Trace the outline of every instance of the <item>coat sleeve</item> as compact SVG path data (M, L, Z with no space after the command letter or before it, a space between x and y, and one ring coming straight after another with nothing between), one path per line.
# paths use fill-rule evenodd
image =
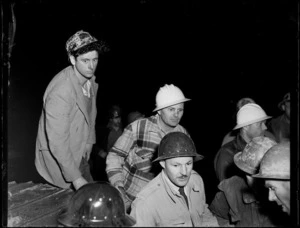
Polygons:
M134 144L136 143L135 137L132 131L132 125L130 125L125 128L123 133L118 139L112 148L109 152L106 159L106 170L108 177L109 180L112 185L116 186L116 185L124 187L124 183L125 177L123 173L123 166L127 157L132 149L134 148Z
M209 208L215 215L224 219L228 220L230 219L229 214L230 208L227 201L225 196L223 192L222 191L218 191L220 192L217 192L214 198L209 207Z
M80 177L82 175L77 167L76 167L74 159L70 149L70 117L70 113L74 105L76 105L73 93L71 88L65 84L61 84L51 89L53 90L49 92L44 101L45 119L46 124L45 129L49 144L50 149L53 155L57 161L62 171L62 173L65 179L70 182Z
M201 215L201 217L202 221L201 226L208 227L218 227L219 225L217 219L214 215L210 210L207 205L206 200L204 184L202 177L197 173L196 178L197 176L198 185L200 190L199 192L201 200L203 207L203 212Z
M221 181L229 177L227 174L228 172L228 168L232 162L232 159L233 155L230 155L230 151L229 151L225 148L221 148L218 152L214 162L216 163L214 164L216 175L219 181Z

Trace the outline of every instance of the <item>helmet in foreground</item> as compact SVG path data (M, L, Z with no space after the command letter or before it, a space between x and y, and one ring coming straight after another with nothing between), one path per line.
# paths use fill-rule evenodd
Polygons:
M290 180L290 143L289 141L285 141L274 146L270 149L267 152L264 156L261 162L260 167L259 173L255 175L252 175L253 177L269 179L273 179Z
M92 182L94 183L89 183L83 186L79 189L75 193L70 200L66 208L63 209L59 214L58 218L58 222L63 225L69 227L96 227L133 226L135 223L135 219L125 213L125 205L120 192L114 187L108 183L104 182Z
M275 141L267 137L261 136L252 139L246 146L243 151L236 154L235 154L234 158L234 162L240 169L249 174L253 174L257 173L261 160L266 152L273 146L277 144Z
M177 157L190 157L188 156L195 157L195 159L193 160L197 161L203 159L203 158L204 157L196 152L196 148L192 140L189 136L184 133L180 132L171 132L164 136L160 143L158 150L158 158L156 158L153 162L167 159Z

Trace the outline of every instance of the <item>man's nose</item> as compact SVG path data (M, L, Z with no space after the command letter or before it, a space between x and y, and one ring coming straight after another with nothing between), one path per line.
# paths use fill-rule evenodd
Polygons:
M187 170L186 166L182 166L181 169L181 173L182 175L186 175L187 174Z
M89 68L89 69L93 70L94 68L94 63L91 61L88 66Z
M276 201L276 197L277 198L273 190L269 189L269 193L268 197L269 201Z
M175 111L174 114L175 117L178 117L179 115L179 111Z

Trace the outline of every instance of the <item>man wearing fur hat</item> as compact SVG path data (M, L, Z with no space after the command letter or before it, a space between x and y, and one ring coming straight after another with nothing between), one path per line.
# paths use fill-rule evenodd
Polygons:
M87 32L81 30L70 37L66 43L66 49L71 65L67 67L57 74L51 81L47 87L43 99L43 107L38 128L38 133L36 141L36 150L35 165L38 172L45 180L54 185L63 188L68 188L72 187L76 190L85 184L93 180L89 168L88 162L92 147L95 142L96 100L98 85L95 81L95 72L97 67L99 55L108 50L104 43L99 41Z

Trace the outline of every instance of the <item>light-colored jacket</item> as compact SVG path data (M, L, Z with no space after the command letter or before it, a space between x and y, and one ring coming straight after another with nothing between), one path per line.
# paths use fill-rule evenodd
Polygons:
M200 175L196 172L192 171L188 184L186 186L188 194L188 200L189 208L186 204L183 197L179 193L174 191L169 185L162 172L152 180L138 193L137 198L133 201L132 206L131 214L136 220L136 226L139 227L166 226L172 227L197 226L212 226L214 227L219 226L217 220L208 209L208 205L206 204L206 200L203 181Z
M36 150L35 165L37 170L42 177L49 182L61 188L69 188L71 182L75 180L81 176L79 167L86 145L95 143L95 122L97 110L96 109L96 98L98 87L94 77L90 79L91 83L90 98L85 97L83 94L82 87L79 83L72 66L69 66L56 75L49 84L45 92L43 99L43 108L38 127L38 133L36 141ZM87 99L91 99L91 104L88 109L87 103Z

